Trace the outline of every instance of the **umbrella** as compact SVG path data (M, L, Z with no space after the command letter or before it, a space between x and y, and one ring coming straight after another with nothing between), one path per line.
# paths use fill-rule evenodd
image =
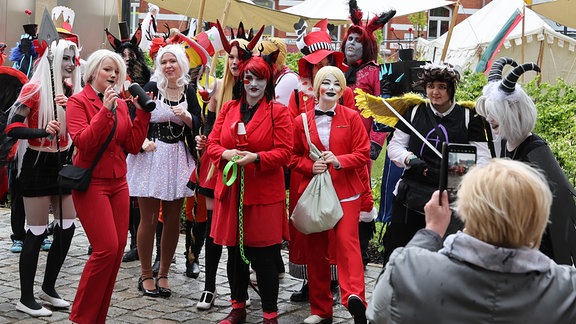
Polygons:
M572 28L576 28L576 21L574 18L576 15L576 0L556 0L532 5L531 9L540 14L562 25Z
M328 18L331 23L336 25L349 24L349 9L348 0L306 0L299 4L281 11L301 16L305 18L314 19L319 19ZM368 19L391 9L396 9L396 16L401 16L424 11L439 7L453 5L456 1L434 0L383 0L379 1L371 0L357 0L358 6L364 12L364 19Z
M222 20L227 2L229 1L229 7L226 13L226 22L230 22L230 24L236 24L241 21L249 27L258 28L263 25L269 26L270 25L282 31L290 32L294 32L294 24L299 21L300 16L279 11L257 5L249 0L210 0L205 6L202 15L203 20L214 22L218 19ZM150 0L149 2L171 11L177 13L190 17L198 18L200 8L205 0Z

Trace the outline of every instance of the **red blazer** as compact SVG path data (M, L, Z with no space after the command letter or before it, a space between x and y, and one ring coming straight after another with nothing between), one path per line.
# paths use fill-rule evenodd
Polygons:
M82 91L68 99L66 117L68 131L77 150L74 159L74 165L85 168L89 168L113 127L113 113L106 109L92 86L86 85ZM118 104L116 111L117 123L115 134L93 171L93 177L100 178L120 178L125 176L127 171L126 160L126 153L137 154L140 150L143 142L147 135L148 127L151 114L136 108L136 117L132 124L127 105L124 100L117 100Z
M260 154L260 163L251 163L245 166L245 184L244 205L250 205L269 204L285 200L284 174L282 167L289 163L292 146L292 119L286 107L278 103L262 100L260 105L252 118L246 126L247 140L248 144L245 150ZM215 197L222 198L228 188L222 183L222 173L227 161L221 158L223 151L236 148L236 123L241 120L240 105L240 100L233 100L225 103L219 113L213 129L208 138L207 147L207 153L212 161L217 161L217 177L215 191Z
M298 105L295 96L295 92L293 91L290 97L288 105L289 110L293 119L298 116L302 113L310 110L314 110L315 102L314 97L310 97L306 96L306 100L304 100L305 95L302 91L298 91ZM349 108L355 108L355 101L354 94L352 88L346 87L342 96L342 105Z
M342 169L336 170L330 165L328 169L332 178L333 184L340 199L350 198L365 191L357 170L365 167L369 160L370 142L358 112L338 104L335 109L335 114L333 118L330 133L330 149L340 161ZM309 146L304 131L302 117L298 116L294 122L294 146L293 153L290 163L290 168L302 174L303 178L298 189L298 195L304 191L313 176L312 169L314 161L309 158ZM307 112L309 130L312 143L317 146L320 151L327 151L320 141L314 117L314 110Z

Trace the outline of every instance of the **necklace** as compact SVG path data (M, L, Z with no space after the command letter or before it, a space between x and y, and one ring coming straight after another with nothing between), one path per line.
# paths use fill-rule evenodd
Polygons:
M168 128L170 133L174 138L178 138L183 135L184 129L185 128L183 124L181 127L181 130L179 134L175 135L172 130L172 127L171 122L169 117L168 120ZM172 101L167 98L166 97L163 101L171 108L169 108L172 112L172 108L177 106L181 103L178 100L174 101ZM176 102L176 105L172 105L173 102ZM181 92L180 97L184 94L182 93ZM181 125L176 124L179 126Z

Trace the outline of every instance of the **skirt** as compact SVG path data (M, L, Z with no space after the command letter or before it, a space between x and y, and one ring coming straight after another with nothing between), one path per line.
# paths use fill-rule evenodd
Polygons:
M19 177L21 191L23 197L35 197L52 196L60 194L65 195L70 195L71 191L67 189L59 188L58 181L58 173L65 161L68 153L68 149L59 153L55 152L43 152L28 148L25 153L22 160L22 165Z

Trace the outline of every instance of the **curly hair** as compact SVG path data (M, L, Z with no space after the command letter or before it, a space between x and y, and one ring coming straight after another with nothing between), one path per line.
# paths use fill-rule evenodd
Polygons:
M460 74L452 65L446 64L441 65L429 63L421 67L421 69L418 74L419 80L415 82L415 86L419 86L425 88L428 83L436 81L446 82L448 86L448 91L450 98L454 98L457 86L460 81Z

